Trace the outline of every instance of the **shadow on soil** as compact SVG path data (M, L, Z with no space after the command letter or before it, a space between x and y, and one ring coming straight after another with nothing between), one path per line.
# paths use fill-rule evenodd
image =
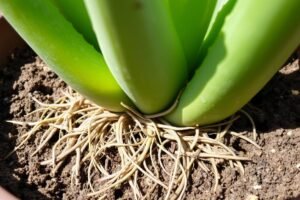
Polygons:
M259 92L244 108L251 116L255 122L257 129L259 133L264 132L270 132L279 129L294 129L300 127L300 71L299 67L300 65L299 61L300 55L294 54L289 60L291 64L281 69L264 88L264 89ZM249 121L244 117L242 117L237 124L238 124L237 129L243 131L247 127L249 127Z

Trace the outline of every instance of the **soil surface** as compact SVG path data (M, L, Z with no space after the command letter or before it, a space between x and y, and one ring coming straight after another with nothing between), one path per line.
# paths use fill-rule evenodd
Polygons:
M235 140L232 145L238 150L251 158L252 162L244 162L245 170L244 176L240 175L237 171L224 164L219 168L221 175L220 184L216 192L214 192L214 178L211 173L206 173L200 169L194 170L189 181L189 186L186 192L186 199L272 199L293 200L300 199L300 72L299 65L300 51L296 51L286 64L274 77L259 94L255 96L252 100L244 109L248 111L254 119L258 132L259 137L257 143L262 146L261 150L242 140ZM30 49L16 51L11 57L9 64L0 67L0 158L4 158L20 141L22 135L29 130L28 127L12 125L5 120L11 120L32 121L36 120L37 116L25 116L39 106L31 99L34 97L45 102L50 102L62 95L62 91L66 88L66 84L57 77ZM42 133L39 133L22 148L4 160L0 159L0 185L18 197L25 200L42 199L87 199L86 194L90 191L85 183L77 187L72 186L70 178L71 165L67 162L56 176L49 175L51 168L39 165L40 161L44 160L48 150L42 154L31 156ZM109 195L110 199L132 199L129 188L125 186L120 189L113 191ZM251 132L252 126L245 117L241 117L235 124L234 129L239 132ZM152 199L164 199L160 191L155 190L152 195Z

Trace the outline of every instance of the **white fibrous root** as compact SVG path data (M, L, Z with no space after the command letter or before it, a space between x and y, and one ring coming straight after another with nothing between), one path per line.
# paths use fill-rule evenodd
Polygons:
M80 171L87 175L87 181L91 191L90 195L96 195L101 198L105 199L108 190L120 188L123 184L127 184L132 190L135 199L149 199L154 190L160 186L165 193L164 199L183 199L187 187L189 183L188 179L194 169L199 167L206 173L211 173L215 178L215 191L219 184L220 175L218 169L221 164L228 163L230 167L238 169L242 175L245 171L241 162L250 160L246 157L239 156L237 151L229 145L229 139L233 137L245 140L260 148L255 142L257 136L253 120L246 112L242 111L250 120L253 126L253 140L242 133L231 132L230 128L238 117L234 116L222 123L203 127L176 127L169 124L160 117L156 118L144 116L125 105L127 111L122 113L111 112L94 104L70 89L60 98L51 104L46 104L32 98L41 107L29 114L39 114L40 118L35 122L27 122L9 121L16 124L32 126L30 130L22 136L22 141L15 147L14 152L20 148L39 131L44 131L34 154L41 153L44 148L52 147L52 153L48 160L43 160L40 165L52 165L52 174L55 175L66 159L71 156L76 157L72 161L73 167L71 172L72 184L80 184ZM59 139L53 143L54 137Z

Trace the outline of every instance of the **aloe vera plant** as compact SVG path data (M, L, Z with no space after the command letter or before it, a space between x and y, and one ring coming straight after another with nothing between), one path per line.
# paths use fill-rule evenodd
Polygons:
M179 104L175 111L167 117L169 120L181 125L208 124L221 120L231 115L238 110L250 100L271 78L294 50L300 42L300 16L296 9L300 8L299 1L269 1L238 1L209 49L201 65L187 86L183 94Z
M42 112L40 121L27 124L33 127L15 149L19 148L42 127L45 131L34 154L42 150L54 135L59 132L59 138L52 148L52 158L39 163L43 165L52 164L54 175L67 156L73 153L76 157L71 178L78 182L82 162L88 162L87 179L93 195L100 195L100 199L106 199L107 190L117 188L127 181L133 192L135 199L148 199L154 189L158 186L163 188L164 199L183 199L188 183L188 178L195 163L204 170L208 171L207 162L211 165L217 186L219 179L216 159L230 160L230 166L235 167L243 174L244 170L241 161L249 159L227 147L225 136L241 138L261 148L249 138L228 130L234 120L230 120L207 127L201 126L216 123L225 119L236 112L244 105L263 87L300 43L300 0L94 0L25 0L0 0L0 9L11 24L41 58L64 80L84 97L70 94L51 105L41 103L36 100L41 106L36 112ZM144 195L139 187L140 172L152 187ZM110 156L106 157L107 152L117 152L118 167L112 170L107 164L111 162ZM172 171L167 171L162 160L167 156L168 164L172 163ZM167 178L161 181L159 171L164 171ZM167 146L173 143L176 150L169 151ZM99 179L93 183L95 173L99 173Z
M28 43L47 63L61 77L75 89L95 102L103 105L103 106L116 111L121 111L120 101L126 101L127 97L116 82L109 71L101 54L94 49L72 25L71 23L67 21L55 6L49 0L43 1L29 0L25 5L23 1L0 1L1 10L6 13L5 15L8 20Z
M144 1L127 1L105 0L100 1L96 0L85 0L86 4L104 57L112 73L121 87L137 107L144 113L148 114L159 112L168 107L176 96L178 92L183 86L187 78L186 61L175 30L172 24L171 18L166 10L164 2L160 0ZM123 22L126 18L126 23Z
M0 7L5 16L20 34L43 59L67 82L81 93L105 108L117 111L122 111L121 102L135 105L142 113L151 114L163 111L174 102L178 94L187 84L177 107L166 119L177 125L190 125L214 123L227 117L237 111L255 95L271 77L297 46L300 40L300 24L298 10L300 6L300 2L296 0L283 1L279 0L251 1L239 1L229 0L233 7L226 18L219 19L215 11L222 1L162 1L156 0L152 1L128 0L120 2L115 0L78 0L74 1L42 0L29 0L25 2L21 0L0 0ZM193 69L198 60L202 60L195 74ZM203 45L206 49L206 53L200 54ZM97 36L99 47L95 42L95 36ZM194 75L188 78L188 72ZM103 54L99 53L100 47Z

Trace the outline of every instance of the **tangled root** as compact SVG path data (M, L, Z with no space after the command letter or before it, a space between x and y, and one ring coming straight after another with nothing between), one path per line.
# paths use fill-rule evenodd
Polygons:
M220 176L218 170L218 165L227 161L231 167L239 170L242 175L244 171L242 162L250 159L237 155L236 150L228 146L230 135L247 141L260 148L255 142L256 136L255 126L252 119L246 112L242 111L250 120L253 126L253 140L240 133L230 131L230 127L238 117L234 116L226 122L207 127L176 127L169 124L160 118L154 118L142 115L127 107L127 113L113 113L98 106L85 99L77 93L70 90L62 97L52 104L45 104L35 99L33 100L39 104L40 108L31 113L40 113L40 119L36 122L27 122L9 121L16 124L32 126L31 130L22 136L22 142L13 150L15 151L22 147L39 130L44 130L38 146L33 154L37 154L47 146L51 138L58 135L58 139L52 147L52 156L48 160L42 161L40 165L52 165L52 173L56 174L58 170L63 164L64 160L70 156L75 156L75 163L72 169L72 182L78 185L80 172L84 162L88 166L86 170L91 193L88 195L95 195L105 199L107 190L119 188L124 183L129 184L136 199L148 199L156 187L161 187L165 192L165 199L183 199L188 183L188 179L194 166L198 166L208 173L213 172L215 179L215 190L219 183ZM142 191L140 184L142 178L149 186L146 191Z

